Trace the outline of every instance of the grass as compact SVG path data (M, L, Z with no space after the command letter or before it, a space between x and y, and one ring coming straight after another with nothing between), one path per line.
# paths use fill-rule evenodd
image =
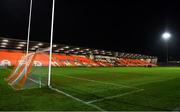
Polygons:
M153 68L133 67L116 67L114 68L53 68L51 81L52 87L64 92L66 95L57 92L50 89L46 87L33 89L28 89L20 91L15 91L8 85L4 79L11 73L12 69L0 69L0 110L27 110L41 110L48 111L53 110L82 111L98 110L100 108L104 110L111 111L129 111L127 110L147 111L145 110L152 111L154 110L159 111L167 111L176 110L180 109L180 67L157 67ZM67 94L74 97L73 98L66 96ZM47 71L45 67L41 71ZM82 100L77 102L77 99ZM76 100L74 98L75 96Z

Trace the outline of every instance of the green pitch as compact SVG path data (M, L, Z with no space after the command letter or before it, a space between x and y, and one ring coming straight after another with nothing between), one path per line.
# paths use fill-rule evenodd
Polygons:
M160 111L162 110L167 111L176 110L180 110L180 67L156 67L152 68L136 67L118 67L116 68L53 68L51 82L53 90L46 87L33 89L29 89L20 91L15 91L8 85L4 79L11 73L12 69L0 69L0 110L52 110L72 110L76 111L95 110L115 111L120 110L143 110L141 111L150 110L148 111L155 110Z

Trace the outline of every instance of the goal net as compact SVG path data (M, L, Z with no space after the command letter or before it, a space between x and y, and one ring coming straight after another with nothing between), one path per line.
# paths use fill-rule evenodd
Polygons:
M47 86L48 82L48 78L49 64L49 48L45 48L47 49L40 49L35 52L31 52L22 56L22 57L18 62L17 66L15 66L13 71L11 75L5 80L7 80L9 85L11 85L14 89L19 90L33 88L40 88L44 86Z

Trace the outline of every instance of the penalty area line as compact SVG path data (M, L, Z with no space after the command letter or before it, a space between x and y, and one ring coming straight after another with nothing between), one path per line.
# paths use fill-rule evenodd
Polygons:
M122 84L118 84L106 82L99 81L90 79L82 78L70 76L60 75L61 76L73 79L83 80L86 81L98 83L109 85L117 86L123 88L124 87L125 88L138 89L138 90L141 89L136 87L124 85Z
M44 86L46 84L42 83L41 83L31 78L26 78L28 79L35 83L40 84L42 84Z
M124 96L129 95L134 93L138 93L139 92L144 91L144 89L139 89L137 90L136 90L124 93L117 95L106 97L103 98L90 101L86 102L89 104L99 102L105 100L111 99Z
M106 111L96 105L92 104L89 103L82 100L67 93L55 88L51 87L49 88L54 91L55 91L64 95L73 99L82 103L91 107L95 108L100 111Z
M52 90L62 94L73 99L82 103L91 107L95 108L100 111L106 111L96 105L92 104L89 104L89 103L82 100L73 96L58 89L54 88L50 86L49 88ZM39 82L33 79L29 78L28 79L34 82L39 84ZM44 83L41 84L46 85Z

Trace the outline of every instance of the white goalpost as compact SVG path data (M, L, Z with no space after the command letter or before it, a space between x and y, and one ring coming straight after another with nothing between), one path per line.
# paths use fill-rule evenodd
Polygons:
M26 54L28 54L29 50L29 42L30 38L31 24L31 20L32 16L31 18L32 14L32 10L33 0L30 0L30 5L29 18L28 31L27 39L27 43Z
M51 84L51 75L52 63L51 65L52 61L52 50L53 38L54 24L54 16L55 4L55 0L53 0L52 8L52 12L51 25L51 31L50 44L50 51L49 62L49 66L48 79L48 85L50 88Z
M55 0L53 0L52 7L52 12L51 25L51 29L50 44L50 48L49 53L50 51L49 60L49 64L48 79L48 85L50 88L51 82L51 71L52 67L51 62L52 64L52 50L53 38L54 24L54 18L55 4ZM29 19L28 32L27 41L27 45L26 54L30 53L29 52L29 44L30 38L31 24L32 12L33 0L30 0L30 6Z

